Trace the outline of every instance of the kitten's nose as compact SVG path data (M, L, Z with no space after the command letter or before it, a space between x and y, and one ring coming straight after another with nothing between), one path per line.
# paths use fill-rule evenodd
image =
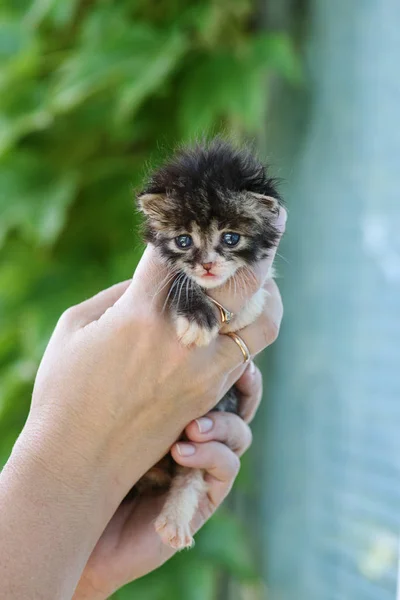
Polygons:
M212 269L213 265L212 261L207 263L202 263L203 268L208 272Z

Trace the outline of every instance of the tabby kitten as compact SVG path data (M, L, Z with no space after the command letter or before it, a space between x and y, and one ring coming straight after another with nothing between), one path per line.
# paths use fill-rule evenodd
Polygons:
M153 174L139 197L139 206L145 217L145 239L157 247L176 275L168 296L166 305L174 320L178 337L184 345L208 345L220 332L237 331L254 321L261 313L266 300L266 291L260 290L229 325L221 326L219 312L206 294L206 290L217 287L233 277L232 291L241 284L256 263L267 256L280 236L274 224L279 211L280 199L273 179L268 176L265 167L247 150L240 150L218 137L211 142L179 151L173 158ZM178 549L193 545L190 524L206 487L202 471L175 466L165 505L155 524L156 529L164 542ZM214 409L238 413L238 397L233 387ZM140 486L165 484L165 476L160 476L160 464L141 479Z

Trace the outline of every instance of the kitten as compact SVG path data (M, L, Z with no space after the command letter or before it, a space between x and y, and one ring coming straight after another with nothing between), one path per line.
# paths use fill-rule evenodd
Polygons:
M268 176L265 168L248 150L240 150L218 138L209 143L182 150L152 175L145 188L139 196L139 206L145 217L145 239L156 247L177 275L168 295L167 306L174 320L178 337L183 344L205 346L220 333L239 330L254 321L262 312L266 299L266 293L262 288L232 321L221 328L220 314L207 295L206 290L219 286L237 274L237 280L232 289L236 289L252 272L250 268L265 257L278 240L279 233L274 225L281 201L273 179ZM193 545L190 524L203 494L207 491L202 471L176 466L164 507L155 524L156 529L164 542L178 549ZM214 409L238 413L239 399L233 387ZM140 486L165 484L165 475L161 477L159 464L141 479Z

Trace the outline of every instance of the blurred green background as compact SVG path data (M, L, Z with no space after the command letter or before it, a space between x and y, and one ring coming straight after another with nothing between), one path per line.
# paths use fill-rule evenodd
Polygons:
M278 342L263 355L266 397L254 423L254 441L229 502L196 537L196 549L179 555L157 572L119 591L120 600L395 600L400 521L400 343L400 204L399 199L400 121L400 3L396 0L102 0L1 0L0 13L0 464L4 464L26 417L34 376L49 335L63 309L132 274L142 251L132 193L151 166L170 153L175 144L222 131L240 140L254 140L278 177L289 209L288 229L278 256L279 285L284 298L285 316Z
M60 0L5 0L0 7L0 429L0 461L3 465L26 418L35 371L52 330L61 311L114 283L130 277L142 252L133 200L133 189L139 185L150 165L168 155L176 143L223 131L240 139L257 136L266 113L269 77L272 73L295 83L299 80L300 67L289 35L278 30L267 31L258 5L250 0L120 0L116 1ZM238 521L226 509L204 529L193 552L181 554L161 570L115 595L120 598L203 600L214 598L228 572L237 579L257 583L258 576L247 538Z

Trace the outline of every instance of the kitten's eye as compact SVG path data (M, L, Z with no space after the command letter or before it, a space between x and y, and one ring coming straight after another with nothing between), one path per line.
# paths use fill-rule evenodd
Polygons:
M191 236L186 234L178 236L175 238L175 242L178 247L178 248L185 249L189 248L192 245L193 241Z
M233 247L237 245L240 239L240 234L233 232L227 232L222 235L222 242L226 245L230 247Z

